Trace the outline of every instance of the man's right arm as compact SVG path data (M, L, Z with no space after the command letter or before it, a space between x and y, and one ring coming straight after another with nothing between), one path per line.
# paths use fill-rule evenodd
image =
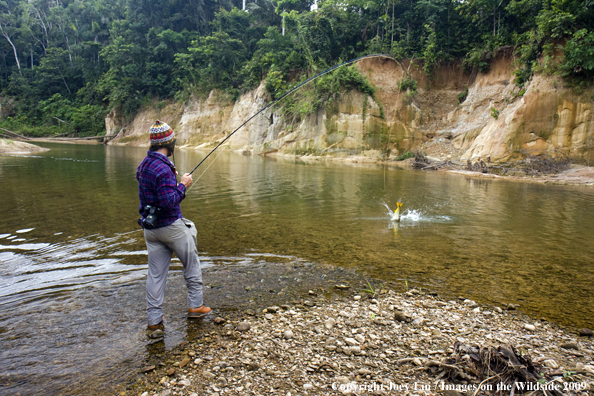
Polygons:
M185 185L186 189L191 187L191 186L193 183L193 179L191 175L192 174L186 173L182 176L181 181L181 183Z

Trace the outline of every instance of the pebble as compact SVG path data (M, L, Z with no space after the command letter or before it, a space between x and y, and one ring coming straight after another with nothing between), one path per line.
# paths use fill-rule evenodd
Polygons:
M494 310L499 313L503 313L503 309L497 306L493 308L495 309Z
M354 300L356 301L361 300L361 296L360 295L356 295L355 297L354 295Z
M555 369L559 368L559 366L557 362L555 360L551 359L548 359L543 362L544 366L549 367L547 368Z
M325 321L325 325L326 329L330 330L335 326L336 322L334 318L329 318Z
M559 345L561 348L569 350L570 349L579 350L579 347L577 343L573 342L567 342Z
M190 381L186 379L179 381L178 384L180 386L187 386L191 385Z
M179 367L182 368L187 365L190 361L190 358L186 358L188 357L184 358L179 364Z
M252 325L248 322L242 322L237 325L237 330L241 332L245 332L250 330L251 326Z
M394 313L394 319L395 321L406 322L410 322L411 320L411 318L410 317L406 315L401 311L396 310Z
M536 327L534 325L530 324L525 324L524 327L524 329L531 331L535 331L536 329Z
M279 308L275 306L271 306L271 307L266 308L266 311L269 313L273 313L271 314L277 313L278 309Z
M359 345L359 343L356 339L350 338L346 337L348 338L345 338L345 342L350 346L354 346Z
M292 339L294 335L292 331L290 330L286 330L284 333L284 338L287 339Z
M361 344L363 344L365 341L365 337L363 335L359 334L358 333L355 337L355 340L359 342Z
M170 368L167 372L168 377L169 376L173 376L175 374L175 370L174 368Z
M303 385L304 390L308 390L313 389L313 385L309 383L307 383Z
M222 324L226 322L225 318L217 317L214 319L214 323L217 324Z
M580 336L587 337L593 337L593 332L591 329L585 328L581 328L579 331Z
M442 395L445 396L465 396L465 394L454 390L445 390Z
M166 390L158 394L158 396L170 396L171 394L171 390Z
M271 314L265 314L265 318L269 320L271 320L275 317Z
M344 376L339 376L335 378L335 381L341 384L348 384L350 381L348 377Z

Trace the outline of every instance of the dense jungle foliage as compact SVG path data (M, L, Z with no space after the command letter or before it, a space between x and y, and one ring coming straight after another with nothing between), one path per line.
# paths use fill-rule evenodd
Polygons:
M497 49L506 46L518 55L516 84L523 85L534 72L560 73L571 84L588 84L594 77L594 0L318 0L163 0L0 0L0 82L2 113L1 127L30 134L76 132L85 135L104 133L104 117L109 109L120 106L129 118L143 106L169 98L184 101L192 94L203 95L216 88L235 98L243 91L255 88L262 80L273 97L302 79L337 63L369 53L390 53L399 59L414 58L429 77L440 62L462 59L465 68L486 71ZM316 83L303 112L311 111L342 89L355 88L373 95L373 88L353 68L345 69ZM554 54L561 57L556 63L551 61Z

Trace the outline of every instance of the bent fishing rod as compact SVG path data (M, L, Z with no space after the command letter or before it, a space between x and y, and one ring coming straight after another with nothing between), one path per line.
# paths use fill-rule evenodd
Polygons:
M284 98L307 83L343 66L353 63L366 58L377 57L384 57L393 59L393 56L386 54L369 54L342 63L327 69L299 84L286 92L276 99L270 102L263 108L248 119L227 136L212 150L203 158L189 174L191 175L206 159L240 129L261 113L271 107Z

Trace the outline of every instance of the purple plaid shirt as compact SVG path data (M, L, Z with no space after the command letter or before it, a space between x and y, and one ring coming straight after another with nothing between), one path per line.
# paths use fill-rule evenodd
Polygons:
M139 185L139 193L140 203L139 212L144 219L144 208L146 205L157 206L161 208L161 212L155 224L155 228L166 227L182 217L180 206L181 201L185 198L186 186L181 183L177 183L175 167L166 156L160 153L148 151L145 158L138 167L136 175Z

